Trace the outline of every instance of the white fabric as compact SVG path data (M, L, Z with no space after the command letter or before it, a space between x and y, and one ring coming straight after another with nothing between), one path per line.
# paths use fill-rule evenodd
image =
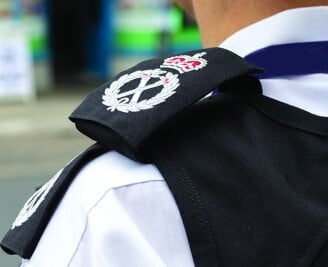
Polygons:
M102 266L111 267L134 266L178 266L194 266L188 243L181 219L171 194L157 169L152 165L146 165L134 162L115 152L109 152L99 157L84 167L68 190L45 231L31 260L24 260L22 266L27 267L84 267Z
M318 41L328 40L327 22L328 6L323 6L319 7L298 8L284 11L246 27L232 35L223 42L221 43L220 47L225 48L243 57L257 50L273 45L277 45L287 43L292 43Z
M185 267L194 266L184 227L176 204L163 178L155 166L139 164L128 159L115 152L110 152L99 157L84 167L69 189L47 227L31 259L23 260L22 267L88 267L163 266L174 266ZM307 41L328 39L326 28L327 23L323 23L327 18L328 7L290 10L279 14L251 26L237 33L223 43L222 46L243 56L263 46L284 42ZM326 77L320 74L293 78L291 82L285 79L266 80L262 82L265 94L315 113L327 115L327 110L324 106L328 99L326 93L322 89L327 83ZM314 107L313 103L318 104L319 108Z
M328 117L328 74L312 74L310 75L298 76L286 78L265 79L261 81L262 86L263 90L263 94L269 97L288 104L299 108L309 112L315 115L324 117Z
M226 39L220 46L229 50L243 57L255 51L271 45L277 45L287 43L293 43L317 41L328 41L328 35L327 27L328 19L328 6L326 7L315 7L301 8L285 11L256 23L245 28ZM328 74L312 74L300 76L273 78L262 80L263 94L279 101L284 102L302 109L319 116L328 117L328 89L327 91L328 78Z

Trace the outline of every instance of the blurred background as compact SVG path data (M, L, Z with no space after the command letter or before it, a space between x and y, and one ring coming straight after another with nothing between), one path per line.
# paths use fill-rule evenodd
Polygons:
M93 142L77 132L67 118L73 110L87 94L122 70L130 67L138 62L152 57L165 56L201 47L199 33L194 22L169 0L14 0L0 0L0 183L0 236L2 237L9 228L23 204L31 194L79 152ZM0 267L18 267L20 260L16 257L10 257L0 251Z

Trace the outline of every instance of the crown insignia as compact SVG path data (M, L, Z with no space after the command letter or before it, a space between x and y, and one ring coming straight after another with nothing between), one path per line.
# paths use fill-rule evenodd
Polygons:
M201 52L203 53L198 53L193 56L185 55L181 55L175 56L165 59L163 65L162 63L161 68L170 68L179 71L179 73L183 73L201 69L207 65L207 60L201 57L207 53L205 52Z

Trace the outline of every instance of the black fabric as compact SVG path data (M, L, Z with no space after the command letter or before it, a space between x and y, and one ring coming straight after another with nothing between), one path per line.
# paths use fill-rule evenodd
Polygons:
M150 60L143 62L128 70L121 73L110 82L105 84L90 94L85 100L72 114L70 118L81 132L105 146L113 148L131 159L142 161L150 161L142 157L141 150L144 142L166 121L176 114L199 100L221 84L229 80L245 75L263 71L252 66L238 56L226 50L218 48L209 48L211 49L193 51L183 54L192 56L198 53L207 53L201 57L207 60L207 64L204 68L185 73L179 73L175 70L162 66L166 58ZM174 73L178 78L180 84L175 93L163 102L156 105L152 109L141 110L137 112L124 112L117 110L113 112L109 111L106 106L102 103L105 90L120 79L124 79L128 75L141 70L154 70L160 68L161 70ZM131 90L137 87L139 79L135 79L125 84L123 90ZM149 98L157 94L151 90L144 93ZM112 137L116 140L122 140L125 142L113 142ZM96 123L100 125L95 127Z
M206 50L208 63L206 68L178 75L181 84L172 97L150 109L127 113L119 111L109 112L101 102L107 84L93 92L71 116L78 129L99 143L82 154L68 165L35 214L21 226L8 232L1 244L6 251L27 258L31 256L43 231L62 197L79 170L89 161L112 148L133 159L155 163L165 178L174 196L183 220L196 267L222 266L227 267L241 266L246 267L262 266L271 267L320 267L326 264L328 233L328 120L262 96L259 81L248 75L258 70L230 52L218 48ZM113 83L137 70L154 69L163 63L163 58L143 63L119 75ZM219 85L219 93L205 99L200 99ZM127 85L127 90L134 89L137 85L134 81ZM204 50L188 53L193 55Z
M315 262L312 267L327 267L328 265L328 245L326 244L324 248L323 248Z
M295 108L266 98L255 92L246 96L235 91L234 93L220 93L196 104L166 125L162 132L161 138L152 142L162 145L152 152L158 166L175 197L184 222L196 266L264 266L268 267L287 266L309 267L313 265L324 245L328 240L328 189L328 158L327 119L318 117ZM247 90L246 83L242 90Z
M199 100L219 85L228 81L256 72L261 72L262 70L257 69L236 55L223 49L213 48L209 49L194 51L180 55L170 66L167 59L157 59L144 62L118 75L112 82L108 83L96 90L73 112L70 119L76 123L76 127L83 133L95 140L98 144L90 148L75 159L65 168L34 214L23 224L10 230L2 240L1 246L6 252L19 255L24 258L30 258L44 230L65 193L76 175L84 165L96 157L110 149L114 149L130 158L140 161L152 161L146 157L142 150L143 144L148 142L153 133L157 131L169 119ZM137 112L130 112L119 110L114 107L109 107L116 112L107 111L108 106L103 104L104 91L108 88L121 83L115 92L125 94L127 90L132 90L140 87L142 76L137 76L141 73L146 76L147 81L154 82L148 79L148 74L158 70L161 75L155 77L161 82L157 87L150 86L154 90L149 90L139 97L153 98L159 92L165 91L165 84L176 85L176 92L168 91L172 95L163 101L157 101L151 109L141 110ZM186 65L180 65L181 61Z
M164 176L175 198L182 216L184 225L186 229L189 242L191 249L194 262L197 267L208 266L224 266L219 252L217 246L216 237L211 226L213 226L209 219L209 215L206 207L199 194L198 190L192 180L187 171L179 162L179 158L175 158L170 152L163 157L157 154L158 160L154 161ZM167 153L167 151L160 150L161 153Z
M69 186L81 168L91 160L107 151L103 146L97 144L92 146L78 156L64 168L58 179L34 214L22 225L13 229L9 230L1 242L1 248L6 252L10 254L16 254L25 259L29 259L32 255L38 243L40 238L50 219Z
M199 100L214 89L218 85L237 78L260 71L236 55L223 49L213 48L211 49L194 51L180 55L173 61L172 65L165 59L157 59L144 62L118 75L112 82L108 83L96 90L73 112L70 119L76 123L76 127L83 133L95 140L99 143L92 147L73 160L63 171L58 179L34 214L23 224L10 230L1 242L2 248L9 253L17 254L24 258L30 258L43 232L56 208L76 175L84 165L99 155L110 149L114 149L132 159L143 161L152 161L144 156L142 149L143 144L148 142L151 135L167 121L181 111ZM104 98L104 92L108 87L113 88L119 84L114 93L121 93L125 94L127 90L133 90L143 85L141 81L145 74L147 82L155 82L149 79L148 74L160 71L160 75L155 76L160 82L157 87L150 86L154 90L147 90L142 97L154 98L154 94L165 91L165 84L174 85L177 92L167 91L172 94L164 101L157 101L151 109L139 110L132 112L117 110L117 106L108 108L114 112L110 112L102 102Z

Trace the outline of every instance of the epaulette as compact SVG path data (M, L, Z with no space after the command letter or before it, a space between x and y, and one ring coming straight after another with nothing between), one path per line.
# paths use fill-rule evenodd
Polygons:
M3 238L0 244L1 248L8 254L15 254L25 259L30 259L47 225L61 200L77 174L89 161L106 152L106 149L102 146L95 144L77 156L65 167L61 170L46 183L29 198L20 211L17 217L9 230Z
M255 67L231 52L220 48L211 48L190 52L166 58L162 58L145 61L118 75L110 82L105 84L90 94L84 101L72 114L70 118L81 132L105 146L115 150L134 160L148 161L142 154L142 147L146 140L162 125L172 117L201 99L225 82L247 75L264 71Z
M141 161L147 161L142 152L142 148L145 142L166 122L201 99L222 84L258 72L263 72L236 55L226 50L218 48L211 48L160 59L156 59L143 62L128 70L121 73L110 82L105 84L91 93L73 113L70 117L80 131L99 143L82 153L70 163L57 175L47 183L28 200L10 229L1 242L1 246L7 253L19 255L24 258L31 257L48 223L61 200L78 172L90 161L111 149L116 150L127 157Z

